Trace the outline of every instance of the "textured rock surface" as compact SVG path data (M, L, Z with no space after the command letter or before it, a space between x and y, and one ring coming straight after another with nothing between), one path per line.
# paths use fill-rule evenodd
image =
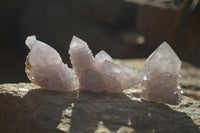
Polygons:
M181 71L183 79L181 84L184 92L183 100L179 105L173 106L143 101L139 100L139 95L140 91L136 88L133 90L128 90L123 94L111 94L105 93L99 94L86 92L76 93L64 93L49 91L38 89L39 87L29 83L9 84L4 84L0 85L0 129L1 133L16 133L27 132L34 133L36 132L41 133L46 132L50 133L61 132L81 133L84 132L109 133L113 132L122 133L126 132L129 133L186 133L199 133L200 131L200 87L200 70L187 63L183 63ZM122 63L129 66L133 66L141 71L145 63L145 60L117 60L118 65Z
M26 40L26 45L29 47L30 51L29 55L27 57L26 63L26 68L25 70L29 79L34 83L40 86L45 89L51 90L64 91L64 92L73 91L78 87L78 84L77 79L73 72L73 70L69 68L66 64L63 63L61 58L57 51L48 45L40 41L36 40L36 36L28 36Z
M82 90L88 90L94 92L101 92L105 91L114 93L118 93L123 91L124 90L134 86L139 82L139 75L137 71L135 69L125 66L116 65L113 61L111 57L104 51L103 50L101 51L94 57L86 42L75 36L73 36L70 46L69 52L72 65L75 72L78 78L79 82L79 88Z
M144 70L142 79L141 86L142 91L141 96L142 99L147 100L158 102L166 103L175 105L180 103L181 99L182 101L180 82L180 78L181 78L180 74L181 62L179 58L170 46L165 42L163 42L147 59L145 65L145 70Z

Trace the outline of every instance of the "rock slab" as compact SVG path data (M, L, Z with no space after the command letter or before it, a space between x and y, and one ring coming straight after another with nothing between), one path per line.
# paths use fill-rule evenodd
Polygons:
M139 100L140 91L137 87L128 90L121 94L102 93L98 94L89 92L80 92L64 93L44 90L35 85L29 83L9 84L0 84L0 133L20 133L25 132L34 133L36 132L41 133L45 132L52 133L62 133L66 132L75 133L89 133L93 132L98 133L144 133L179 133L177 132L186 133L199 133L200 131L200 78L200 70L189 64L183 63L181 71L183 78L181 85L183 89L184 93L183 99L180 105L173 106L144 101ZM142 70L145 60L142 59L136 60L116 60L116 62L120 64L122 63Z

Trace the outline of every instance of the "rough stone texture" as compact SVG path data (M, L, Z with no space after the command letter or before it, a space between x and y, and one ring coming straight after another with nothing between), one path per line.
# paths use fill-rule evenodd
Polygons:
M4 84L0 85L0 133L17 133L28 132L33 133L37 132L40 133L47 132L49 133L62 132L80 133L85 132L108 133L112 132L123 133L125 132L130 133L194 133L200 133L200 90L200 69L198 69L189 64L183 62L181 73L183 78L182 82L182 86L184 93L183 99L180 105L174 106L167 105L143 101L139 100L139 95L140 91L136 88L134 90L130 89L123 94L113 94L103 93L99 94L87 92L75 93L64 93L41 90L39 87L29 83L9 84ZM115 62L125 64L142 70L145 60L118 60Z

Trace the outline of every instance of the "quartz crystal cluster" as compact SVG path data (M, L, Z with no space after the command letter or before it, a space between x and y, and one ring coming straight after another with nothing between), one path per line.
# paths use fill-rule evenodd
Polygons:
M182 99L181 93L180 80L181 77L179 73L181 65L181 61L176 54L169 45L165 42L160 45L148 58L146 61L144 73L138 74L138 71L127 66L120 66L115 64L110 56L103 50L98 53L94 57L86 42L77 37L73 37L71 42L69 52L72 65L73 69L69 68L66 64L63 63L60 56L55 49L44 43L37 40L35 36L31 36L27 37L26 44L31 51L27 57L26 66L26 72L29 79L34 83L44 88L49 90L66 91L73 91L77 88L84 91L101 92L105 91L114 93L118 93L130 88L134 86L139 84L142 91L140 96L142 100L147 100L157 102L172 104L179 104Z
M119 66L114 63L112 59L105 51L101 51L97 54L94 57L86 42L85 42L79 38L74 36L71 42L69 52L72 65L75 72L78 78L79 82L79 88L82 90L87 90L95 92L101 92L105 91L114 93L121 92L124 90L129 88L139 83L138 73L137 70L135 70L127 66Z
M35 36L29 36L31 37L27 37L26 42L25 42L31 51L27 57L26 63L26 68L25 70L29 79L34 83L42 87L43 88L50 90L65 91L74 91L78 86L78 82L71 68L68 68L67 64L63 63L60 56L55 49L44 43L37 40Z
M71 42L69 51L73 69L68 68L67 64L63 63L60 56L55 49L44 43L37 40L35 36L27 37L26 44L31 50L27 58L26 65L26 72L29 79L34 83L46 89L52 90L63 91L72 91L79 87L81 91L82 90L87 90L95 92L101 92L105 91L110 92L117 93L129 88L135 85L139 82L137 69L135 70L127 66L119 66L114 63L112 58L104 51L101 51L94 57L86 42L74 36Z
M150 100L150 101L166 103L171 104L179 104L182 98L181 94L180 79L180 75L179 73L181 65L181 61L180 60L176 54L169 45L165 42L164 42L150 55L146 61L144 74L143 72L143 75L142 73L143 79L141 83L140 82L142 91L141 96L141 98L145 100Z

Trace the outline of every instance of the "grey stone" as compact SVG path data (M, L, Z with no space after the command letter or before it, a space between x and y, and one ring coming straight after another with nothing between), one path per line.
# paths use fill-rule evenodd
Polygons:
M100 133L120 132L135 133L157 133L175 133L179 132L184 133L200 133L200 119L200 96L199 94L200 70L189 64L183 62L181 71L183 80L182 85L184 93L183 99L180 105L167 105L144 101L139 100L140 90L136 88L127 90L122 94L117 94L84 92L60 93L62 92L49 91L42 89L35 85L29 83L7 84L0 84L0 129L1 133L20 133L25 132L34 133L36 132L41 133L46 132L50 133L61 132L81 133L84 132L89 133L93 132ZM126 65L137 68L142 69L144 65L144 59L139 60L115 60L119 65L122 61Z

